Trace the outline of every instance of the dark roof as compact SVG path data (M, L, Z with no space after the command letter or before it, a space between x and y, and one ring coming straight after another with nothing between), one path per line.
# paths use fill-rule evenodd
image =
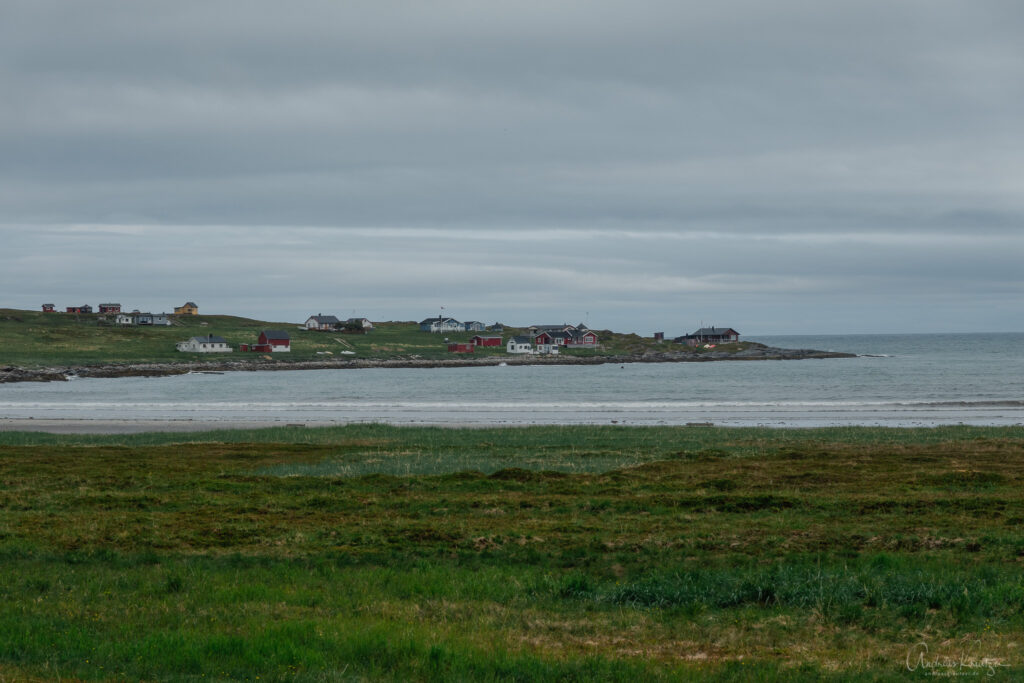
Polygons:
M185 303L182 307L189 307L198 308L197 304L193 302L190 301Z
M530 336L520 335L518 336L513 336L509 340L517 344L527 343L532 344L534 339Z
M420 325L436 323L446 322L450 321L458 324L462 324L453 318L449 317L442 318L440 317L432 317L424 320L419 323Z
M217 336L210 334L212 335L192 337L191 339L201 343L222 343L227 344L227 340L219 336Z
M730 333L739 335L738 331L731 328L706 327L698 330L691 335L691 337L712 336L717 336Z
M502 336L498 335L475 335L470 339L502 339Z
M315 315L309 317L317 322L322 323L335 324L340 322L338 318L332 315Z
M279 330L263 330L260 335L265 335L269 339L281 339L290 340L290 336L287 332Z

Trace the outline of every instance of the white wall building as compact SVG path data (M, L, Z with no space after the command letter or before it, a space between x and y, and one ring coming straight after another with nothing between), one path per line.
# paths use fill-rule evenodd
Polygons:
M186 341L178 342L176 346L177 350L181 352L206 353L217 353L232 352L233 350L224 338L213 335L198 337L193 337Z
M513 336L508 341L506 345L507 354L529 354L534 352L533 347L532 338L528 336Z

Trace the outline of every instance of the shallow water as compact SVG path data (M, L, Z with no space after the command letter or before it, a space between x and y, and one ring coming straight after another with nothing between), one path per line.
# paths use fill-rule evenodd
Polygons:
M593 424L672 425L703 421L725 426L829 426L842 425L929 426L964 423L978 425L1024 425L1024 333L984 335L875 335L800 337L752 337L774 346L841 351L861 354L850 359L568 366L516 366L430 369L378 369L198 374L156 378L81 379L63 383L0 385L0 419L133 420L224 422L259 421L280 423L373 421L405 424L523 425L530 424Z

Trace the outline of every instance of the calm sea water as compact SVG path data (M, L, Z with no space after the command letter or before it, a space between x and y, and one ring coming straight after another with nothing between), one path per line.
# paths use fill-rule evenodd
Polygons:
M700 421L732 426L801 426L854 425L924 426L951 424L1024 425L1024 332L982 335L897 335L750 337L774 346L842 351L860 354L852 359L576 366L515 366L476 368L331 370L187 375L161 378L82 379L64 383L0 384L0 418L127 420L263 421L289 423L380 421L401 424L521 425L526 424L600 424L671 425Z

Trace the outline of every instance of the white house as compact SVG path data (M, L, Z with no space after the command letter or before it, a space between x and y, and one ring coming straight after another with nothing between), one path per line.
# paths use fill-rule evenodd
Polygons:
M135 318L131 314L123 313L119 313L115 318L115 324L122 326L131 326L135 324Z
M134 317L134 321L136 325L145 326L155 325L164 326L171 326L171 321L166 313L155 314L149 313L133 313Z
M533 353L533 347L532 338L529 336L513 336L508 341L506 347L507 353L512 354L528 354Z
M358 317L354 318L350 318L345 321L346 326L353 323L358 324L364 329L370 330L374 327L371 321L364 317Z
M304 325L307 330L332 331L336 330L341 324L340 320L336 317L332 315L323 315L319 314L314 316L310 316L307 320Z
M466 330L464 324L452 318L444 317L432 317L424 320L419 323L420 327L420 331L433 333L452 332L462 332Z
M193 337L186 341L178 342L176 346L177 350L182 352L205 353L217 353L232 352L233 350L224 338L210 334L206 336L198 337Z

